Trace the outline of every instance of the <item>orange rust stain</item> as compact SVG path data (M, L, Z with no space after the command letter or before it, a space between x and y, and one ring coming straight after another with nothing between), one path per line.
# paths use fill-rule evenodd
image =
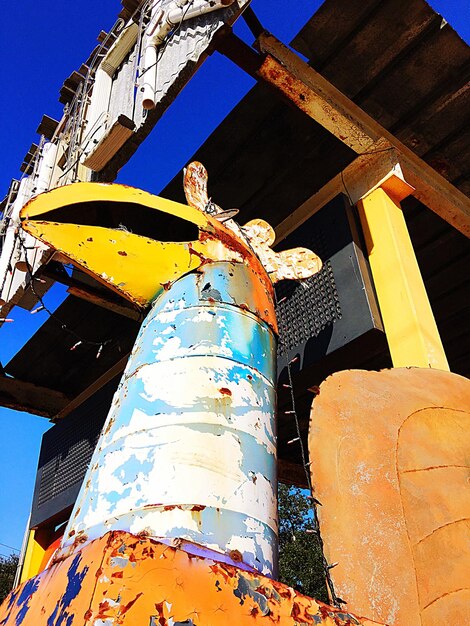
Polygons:
M137 601L143 594L143 592L139 592L136 596L135 598L134 598L126 604L121 606L120 612L120 616L121 616L128 612Z
M191 243L188 244L188 248L190 255L191 256L195 256L201 260L201 265L203 265L208 263L212 260L206 258L203 254L199 252L192 247Z
M123 251L118 251L118 254L121 256L127 256L127 252Z
M222 387L217 390L223 395L230 396L232 396L232 393L230 389L225 387Z
M241 553L237 550L231 550L229 553L230 558L236 563L241 562L243 561L243 557Z

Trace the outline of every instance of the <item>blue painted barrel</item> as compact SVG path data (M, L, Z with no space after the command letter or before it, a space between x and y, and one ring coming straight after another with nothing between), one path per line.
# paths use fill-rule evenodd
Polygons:
M215 554L216 559L274 576L277 568L277 490L275 412L276 408L275 375L276 340L273 331L257 313L255 293L262 288L255 273L242 263L217 262L203 266L196 272L184 276L157 297L141 329L112 405L66 531L63 546L71 546L79 535L85 542L97 538L112 530L125 530L135 534L143 533L199 554Z

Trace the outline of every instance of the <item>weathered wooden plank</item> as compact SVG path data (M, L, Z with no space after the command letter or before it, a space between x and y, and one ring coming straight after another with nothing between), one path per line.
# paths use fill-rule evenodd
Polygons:
M98 378L81 393L67 403L67 405L54 417L57 419L62 419L95 393L116 376L122 373L124 370L130 355L128 352L123 358L118 361L107 371Z
M24 381L4 376L0 376L0 405L18 411L22 411L49 418L53 418L58 413L70 402L70 398L63 393Z
M307 477L304 469L301 464L294 463L283 459L278 459L277 463L278 473L278 481L287 485L293 485L304 489L308 488Z
M384 139L375 145L376 152L359 156L339 174L334 177L290 214L276 227L277 242L281 241L340 193L345 193L353 204L357 203L364 195L374 188L393 170L401 172L397 151L392 148Z
M142 314L137 310L123 304L120 304L110 299L96 293L94 291L82 289L75 286L70 286L67 291L74 296L92 303L96 305L137 321L142 319Z

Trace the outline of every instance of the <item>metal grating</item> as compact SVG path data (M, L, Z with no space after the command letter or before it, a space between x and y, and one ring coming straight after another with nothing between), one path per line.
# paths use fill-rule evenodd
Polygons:
M321 272L300 284L293 282L281 284L276 290L279 303L277 309L279 318L281 322L280 331L282 335L281 339L284 345L290 350L312 338L318 336L326 327L342 317L342 311L338 292L331 263L328 259L324 264Z
M285 365L286 351L289 359L299 355L302 369L318 361L323 357L345 346L371 330L382 329L366 262L362 254L354 225L354 219L344 196L340 195L327 205L287 238L282 244L283 250L300 246L309 248L319 255L324 264L321 272L302 283L282 280L276 287L278 320L280 337L279 346L279 371Z
M31 526L35 526L55 516L74 503L109 409L119 378L119 376L111 381L78 407L69 415L44 434L41 449L32 510Z

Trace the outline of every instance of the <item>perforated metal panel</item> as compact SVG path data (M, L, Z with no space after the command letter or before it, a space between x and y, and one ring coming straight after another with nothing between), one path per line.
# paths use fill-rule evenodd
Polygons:
M278 303L277 310L280 334L279 349L279 372L285 366L287 358L291 359L297 356L300 362L297 369L301 369L346 346L356 339L372 330L383 331L366 260L362 253L351 210L344 197L340 195L314 215L289 236L278 249L285 249L301 246L309 248L319 255L323 262L322 271L302 283L283 281L276 286Z
M114 392L117 387L120 376L111 381L43 435L32 508L31 525L33 527L59 515L73 505L110 406Z
M326 260L320 273L307 280L300 285L292 282L286 282L277 289L279 302L278 308L282 329L282 339L286 347L290 350L307 341L312 337L318 336L321 331L343 317L337 288L331 262ZM300 318L298 312L302 312Z

